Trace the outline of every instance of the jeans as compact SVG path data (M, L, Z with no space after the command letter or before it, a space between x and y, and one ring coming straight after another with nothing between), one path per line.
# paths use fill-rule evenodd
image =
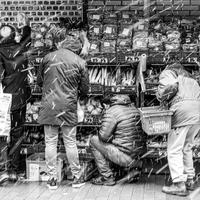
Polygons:
M62 131L63 139L65 147L67 157L72 173L72 175L78 179L80 178L81 174L81 168L80 166L78 152L76 142L76 127L71 127L61 126L63 127L57 126L46 125L44 126L45 138L45 143L46 147L45 149L45 153L47 168L47 172L49 176L50 179L55 178L53 179L57 179L57 144L58 140L59 130L60 128Z
M110 167L110 161L120 166L125 167L131 168L136 162L137 161L127 154L126 154L118 149L117 146L114 145L110 143L105 143L100 140L98 136L95 135L91 137L90 143L90 147L96 163L98 170L101 175L105 177L109 177L113 175L113 173Z
M200 129L200 125L189 125L187 126L186 126L174 129L169 133L168 138L167 152L168 154L168 162L171 175L173 182L179 182L184 181L184 183L187 179L191 179L195 177L195 172L193 164L193 154L192 147L194 143L194 139Z

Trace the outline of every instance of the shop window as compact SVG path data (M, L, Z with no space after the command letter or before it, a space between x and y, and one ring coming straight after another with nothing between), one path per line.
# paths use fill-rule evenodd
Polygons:
M52 5L56 5L56 2L54 1L50 1L51 6Z
M9 16L12 16L12 12L7 12L8 17Z
M68 15L68 12L63 12L62 15Z
M77 6L72 6L72 10L77 10Z
M63 4L62 3L62 1L56 1L57 5Z
M52 6L47 6L47 10L52 10Z
M50 16L54 16L55 14L55 12L50 12Z
M69 12L69 15L72 16L74 15L74 12Z
M38 1L38 5L44 4L43 3L43 1Z
M62 15L62 12L56 12L56 15Z
M9 18L7 16L5 19L4 17L4 21L9 21Z
M47 19L45 17L41 17L41 21L43 21Z
M15 21L15 18L14 17L10 17L10 21Z
M75 15L80 15L80 12L75 12Z
M25 12L26 15L30 15L30 12Z
M17 10L21 11L21 7L17 6L16 9Z
M46 5L49 5L49 1L44 1L45 6Z
M58 10L58 6L53 6L53 10Z
M40 21L40 18L39 17L35 17L34 20L35 21Z
M29 6L28 9L29 10L31 11L32 9L33 11L33 7L31 6Z
M71 10L71 7L69 6L65 6L65 10Z
M7 14L5 12L1 12L1 14L0 12L1 16L5 16Z
M46 6L41 6L40 9L42 10L46 10Z
M13 1L12 4L17 5L18 5L18 1Z
M60 10L64 10L64 6L60 6L59 8Z
M27 7L23 6L22 9L24 11L28 10L27 9Z
M4 6L4 10L8 10L8 9L7 5L5 8Z
M38 12L38 16L42 16L44 14L42 12Z
M58 19L59 18L55 17L54 16L53 21L58 21Z
M34 6L33 9L35 10L39 10L39 6Z

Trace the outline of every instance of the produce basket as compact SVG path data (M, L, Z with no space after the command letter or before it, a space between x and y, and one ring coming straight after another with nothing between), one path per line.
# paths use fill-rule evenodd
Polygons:
M149 135L155 135L168 134L171 130L171 118L173 114L173 112L169 110L160 110L160 107L158 106L154 106L156 107L147 107L139 108L140 116L141 114L142 129Z

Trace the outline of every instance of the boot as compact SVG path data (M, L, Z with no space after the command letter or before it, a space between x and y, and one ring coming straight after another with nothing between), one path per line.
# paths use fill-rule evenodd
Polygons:
M186 187L184 182L176 182L178 183L173 183L172 185L168 187L169 186L165 186L162 188L162 192L163 192L167 194L182 196L187 196L187 192Z
M189 190L193 191L195 188L195 181L192 179L187 179L186 183L186 187L188 191Z

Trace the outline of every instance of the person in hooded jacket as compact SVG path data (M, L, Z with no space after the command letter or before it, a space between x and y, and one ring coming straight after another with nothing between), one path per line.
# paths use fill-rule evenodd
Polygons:
M89 89L89 76L86 67L86 62L80 56L73 52L73 49L81 51L82 45L68 46L65 44L69 42L64 38L59 37L54 40L58 49L55 51L46 55L43 60L39 68L37 80L38 85L43 86L42 95L41 106L39 114L38 122L44 125L45 139L46 148L45 150L47 169L49 180L47 183L49 189L57 189L57 144L59 131L61 130L68 160L74 179L72 187L80 187L84 185L84 180L82 179L78 153L76 143L76 128L78 122L77 115L77 103L79 96L87 94Z
M90 147L96 163L98 169L99 175L95 178L92 179L91 183L98 185L106 185L111 186L116 184L114 174L110 166L111 162L116 164L126 169L132 169L129 174L132 178L140 172L133 169L138 167L138 161L137 157L144 152L144 144L142 144L144 140L140 121L140 116L139 112L136 108L131 102L130 96L126 95L114 95L113 97L104 99L103 102L105 105L106 110L103 116L102 121L101 127L98 134L91 137L90 143ZM137 139L141 141L141 143L138 147L135 142ZM135 150L139 149L140 153Z
M157 95L158 100L164 104L165 106L168 105L170 110L174 111L172 118L172 131L168 135L167 153L170 172L173 183L171 186L164 186L162 190L165 193L174 195L185 196L187 195L187 190L194 190L195 186L194 178L195 176L195 170L193 164L193 158L192 147L194 143L194 139L197 134L200 130L200 87L197 81L193 78L191 74L182 67L180 63L173 63L175 64L168 65L164 71L160 74L159 79L159 83Z
M23 134L24 130L23 125L25 121L26 107L26 102L30 95L30 87L28 87L27 74L28 61L26 58L25 49L20 44L16 43L15 38L15 30L13 26L7 25L3 25L0 29L0 80L3 87L3 93L12 93L11 117L11 130L10 134L11 138L10 145L10 150L14 147L18 140ZM17 178L16 174L19 170L19 161L20 151L21 145L19 144L16 148L13 154L9 158L10 162L8 162L8 172L12 180L16 180Z

